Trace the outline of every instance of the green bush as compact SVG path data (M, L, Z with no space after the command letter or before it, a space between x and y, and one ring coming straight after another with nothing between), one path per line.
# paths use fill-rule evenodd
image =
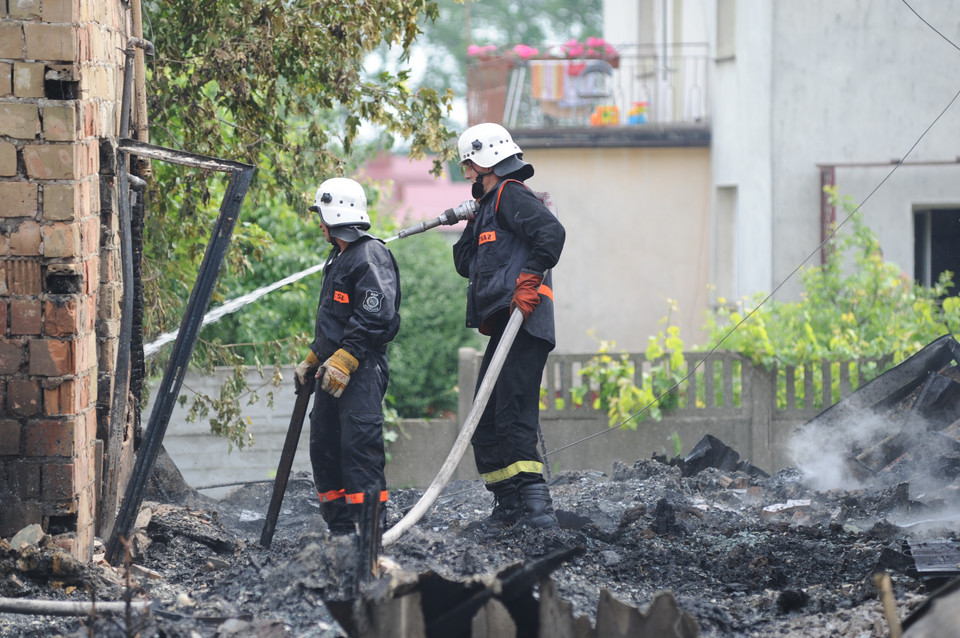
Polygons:
M438 230L389 243L400 267L402 295L400 332L390 347L390 378L388 401L402 418L440 417L456 411L458 398L458 351L460 347L482 347L483 340L476 331L465 327L465 294L467 283L454 269L451 244Z
M705 353L715 349L739 353L755 364L769 369L796 366L795 390L798 400L803 400L804 375L809 372L815 407L824 408L821 361L832 361L830 396L839 398L840 362L860 361L859 377L850 378L854 388L903 360L944 334L955 333L960 326L960 297L950 296L953 274L946 271L933 287L922 286L905 275L897 265L885 261L875 233L866 226L850 198L839 198L835 190L826 189L833 202L847 212L848 221L825 247L827 258L823 265L801 268L803 291L800 301L782 303L762 294L730 304L720 298L718 308L708 313L705 327L709 336L707 346L694 349ZM682 394L662 395L692 371L683 369L682 342L675 327L650 338L646 358L654 364L648 380L645 372L641 389L634 385L634 367L625 354L617 358L610 355L610 344L603 341L598 355L580 371L587 385L576 398L582 399L589 387L597 388L594 406L607 411L612 425L624 425L647 416L659 418L660 411L683 405ZM778 382L778 405L786 406L786 384ZM738 401L739 388L734 387L734 401Z
M617 356L610 354L616 345L612 342L601 341L598 354L579 370L579 374L584 383L571 388L572 403L577 407L589 401L591 407L607 412L610 426L625 426L636 430L638 422L649 417L659 421L662 417L662 411L680 407L682 396L677 385L684 379L686 367L683 355L683 343L679 336L679 327L670 324L670 315L661 321L667 326L655 336L648 337L648 346L643 358L649 363L648 369L640 369L641 385L636 385L636 362L632 361L628 354L622 352ZM672 310L676 310L674 302L670 300Z
M726 350L740 352L756 363L769 368L774 364L797 366L822 360L887 359L895 365L937 338L960 327L959 298L947 296L952 283L952 273L944 273L935 285L928 288L907 277L897 265L885 261L875 233L867 227L859 214L855 214L826 246L827 259L823 265L802 269L803 295L799 302L782 302L770 300L760 306L763 296L742 300L734 306L721 305L706 321L711 347L718 344ZM835 190L828 190L833 204L839 205L849 214L856 208L849 198L838 199Z

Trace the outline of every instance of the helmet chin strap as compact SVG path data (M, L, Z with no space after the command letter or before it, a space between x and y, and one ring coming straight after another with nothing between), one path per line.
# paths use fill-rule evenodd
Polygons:
M492 170L486 173L481 173L477 170L477 175L471 187L471 193L474 199L480 199L484 194L484 189L483 180L486 175L493 173Z

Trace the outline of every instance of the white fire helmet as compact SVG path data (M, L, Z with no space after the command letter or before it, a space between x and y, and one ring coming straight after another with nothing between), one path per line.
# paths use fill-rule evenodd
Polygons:
M330 178L322 183L316 193L314 205L308 207L310 211L318 212L324 224L330 229L331 235L352 242L361 235L360 230L370 229L366 198L363 188L358 182L348 178Z
M478 166L485 168L490 168L507 158L522 152L509 133L503 126L493 123L482 123L469 128L459 137L458 146L461 165L467 160L471 160Z
M505 177L521 170L520 179L526 179L533 175L533 167L522 160L523 151L513 140L509 132L501 125L494 123L481 123L467 129L458 139L458 149L462 166L468 159L481 168L493 168L498 177Z

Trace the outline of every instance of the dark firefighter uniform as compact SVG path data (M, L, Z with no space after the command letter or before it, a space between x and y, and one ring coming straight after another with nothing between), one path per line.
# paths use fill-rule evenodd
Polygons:
M466 325L490 337L480 368L477 389L484 376L509 318L509 308L521 270L545 275L539 290L540 301L519 332L505 360L489 401L478 423L472 442L477 467L488 488L496 492L498 483L509 481L517 485L542 482L542 459L537 450L540 382L548 353L556 346L551 269L558 262L565 239L565 231L559 221L525 185L515 180L506 180L480 197L478 211L453 248L455 265L459 274L468 278Z
M341 347L360 361L341 397L335 398L321 389L317 380L314 392L314 406L311 414L310 457L324 518L333 532L350 531L366 490L377 488L382 502L388 500L384 475L385 455L382 431L382 402L388 383L387 345L397 334L400 323L399 309L401 300L398 266L392 254L379 239L365 234L341 252L335 245L324 267L314 338L310 348L319 361L324 361Z

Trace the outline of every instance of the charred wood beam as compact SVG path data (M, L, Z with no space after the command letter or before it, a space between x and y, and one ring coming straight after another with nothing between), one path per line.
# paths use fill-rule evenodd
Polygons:
M380 552L382 539L380 490L377 485L365 491L359 522L358 553L360 583L367 583L379 576L378 569L378 557Z
M448 608L445 612L431 619L427 618L426 635L430 638L452 638L459 636L470 637L470 619L494 596L501 600L510 611L517 624L517 635L536 635L537 615L535 609L531 618L526 614L519 613L517 601L526 594L530 594L533 586L570 558L583 552L585 548L579 546L556 551L532 563L524 565L504 576L498 578L496 587L488 586L476 592L461 602Z
M960 578L955 578L933 591L928 598L909 615L905 618L901 624L903 631L909 630L911 626L924 617L932 610L934 603L947 597L960 590Z
M960 383L949 377L934 371L927 373L921 386L900 420L900 429L857 455L854 460L873 473L888 471L906 456L921 440L924 434L932 430L942 430L960 418Z
M260 544L268 549L271 545L291 469L299 442L306 413L312 394L312 384L298 384L294 385L297 397L284 443L278 468L275 478L273 491L260 538ZM307 378L313 378L314 370L312 367L307 374Z
M117 565L123 556L123 540L129 538L139 510L150 474L157 457L202 324L203 316L211 298L243 202L255 172L255 166L145 144L124 138L119 145L119 151L192 167L227 172L230 177L194 286L163 377L157 392L157 397L137 459L107 545L105 557L110 564Z
M850 396L826 409L812 421L828 424L841 419L858 409L885 410L900 403L925 382L928 371L941 371L952 364L960 364L960 345L952 335L946 335L937 339L898 365L862 386Z
M596 636L606 638L697 638L701 633L694 617L690 613L680 610L672 591L663 591L657 594L645 613L615 599L607 589L601 589L597 610Z
M105 475L107 479L105 501L109 506L102 508L100 526L108 530L114 523L114 505L117 493L119 476L118 467L125 427L128 401L130 362L130 348L133 326L133 267L130 188L131 177L128 172L128 157L122 153L116 153L116 174L118 179L119 201L119 225L122 281L120 323L117 347L106 449ZM120 137L129 137L130 114L134 53L138 49L142 49L153 55L154 47L151 42L138 38L130 38L124 53L126 57L120 119ZM135 182L142 182L137 178L133 178Z

